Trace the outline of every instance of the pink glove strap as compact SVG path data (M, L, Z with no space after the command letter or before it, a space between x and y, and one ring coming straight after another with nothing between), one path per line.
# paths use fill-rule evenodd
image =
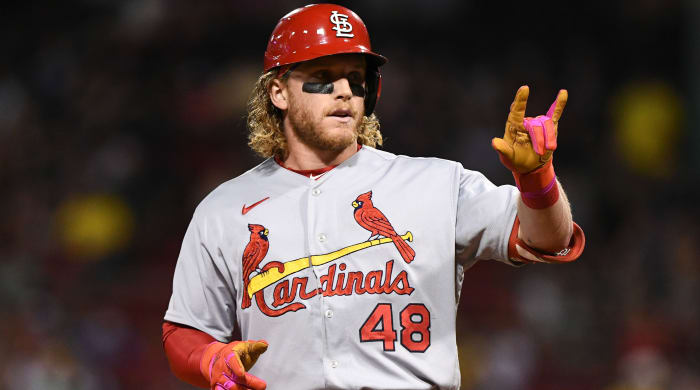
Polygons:
M556 177L551 160L539 168L526 174L513 173L517 186L521 193L521 198L526 206L535 209L543 209L552 206L559 198L559 190L556 181Z
M534 118L529 117L524 119L523 124L526 130L528 131L533 148L536 153L540 155L544 154L546 150L554 151L557 147L556 133L554 123L552 119L557 102L557 100L555 100L550 107L546 115L540 115Z
M525 128L528 132L534 149L537 154L541 155L545 154L545 150L555 150L557 146L554 125L550 117L540 115L540 116L533 118L525 118L523 123Z

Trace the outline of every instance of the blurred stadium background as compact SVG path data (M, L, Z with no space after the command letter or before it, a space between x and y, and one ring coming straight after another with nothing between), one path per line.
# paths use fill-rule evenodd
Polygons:
M342 2L357 12L368 25L375 49L391 60L383 69L384 89L377 110L386 139L384 149L395 153L453 159L484 173L498 185L513 182L488 144L493 136L501 136L510 102L521 83L532 86L528 114L544 113L559 88L568 88L570 99L562 119L555 166L572 202L575 219L587 233L587 248L579 262L563 266L531 266L516 270L496 263L480 263L467 273L460 307L459 336L463 389L494 390L603 389L607 390L700 389L700 209L700 0L642 0L520 2L436 0ZM245 171L260 161L246 146L245 101L260 70L267 39L278 19L302 1L271 2L154 0L85 0L62 2L15 2L3 5L0 12L0 216L0 389L187 389L170 374L161 346L160 325L171 291L171 277L185 228L198 201L218 184Z

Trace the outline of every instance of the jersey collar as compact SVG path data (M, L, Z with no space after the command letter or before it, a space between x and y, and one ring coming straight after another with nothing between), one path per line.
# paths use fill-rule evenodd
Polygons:
M284 164L279 157L275 156L274 161L280 166L288 170L307 177L317 180L325 173L333 169L339 165L335 165L327 166L322 168L310 170L299 170L290 168L284 165ZM357 152L362 148L362 144L357 144Z

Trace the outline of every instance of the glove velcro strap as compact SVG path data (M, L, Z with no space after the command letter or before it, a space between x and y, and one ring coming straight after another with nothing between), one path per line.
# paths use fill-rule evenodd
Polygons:
M559 198L559 190L556 179L551 159L541 167L531 172L525 174L521 174L514 171L513 174L517 186L521 193L521 198L524 204L529 207L535 209L543 209L552 206Z

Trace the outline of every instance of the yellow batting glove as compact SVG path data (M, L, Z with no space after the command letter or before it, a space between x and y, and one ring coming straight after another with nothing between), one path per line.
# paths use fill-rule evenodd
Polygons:
M541 115L534 118L524 116L529 92L529 86L521 86L518 90L511 106L505 128L504 138L493 138L492 147L499 153L502 163L513 172L519 174L525 174L533 171L541 167L551 160L553 152L557 146L557 137L558 123L568 98L568 93L565 89L560 90L555 101L550 107L546 115Z

